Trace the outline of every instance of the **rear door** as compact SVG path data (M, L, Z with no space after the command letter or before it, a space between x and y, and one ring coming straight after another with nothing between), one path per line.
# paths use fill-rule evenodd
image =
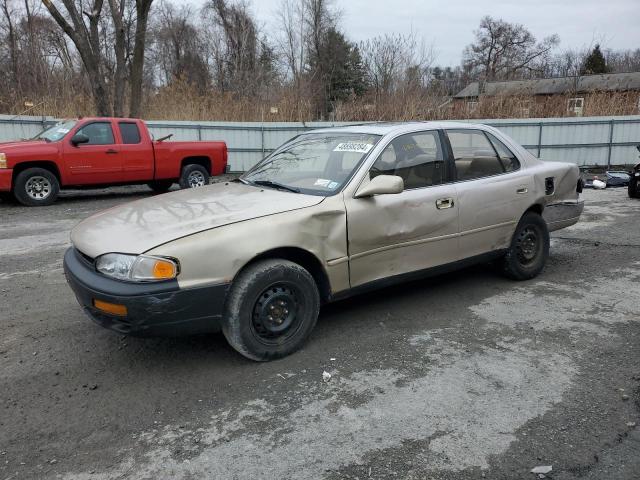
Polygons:
M93 121L84 124L64 140L64 161L69 173L69 184L81 185L88 184L100 184L119 183L123 181L122 160L113 130L112 121ZM84 134L90 139L87 143L75 145L71 144L71 137L77 134Z
M124 181L128 182L143 181L151 181L154 177L154 155L150 140L145 133L138 122L126 120L117 120L117 130L120 145L119 148L122 160Z
M533 182L520 168L520 164L516 156L495 136L482 130L468 129L448 129L446 133L454 161L455 185L459 206L461 255L466 258L508 247L519 218L530 205Z
M369 198L345 198L347 213L351 287L377 280L417 271L455 261L459 258L458 239L458 205L455 186L449 180L447 164L441 136L438 131L432 130L401 135L392 140L374 163L369 172L369 179L381 174L401 176L405 185L404 191L398 194L377 195Z

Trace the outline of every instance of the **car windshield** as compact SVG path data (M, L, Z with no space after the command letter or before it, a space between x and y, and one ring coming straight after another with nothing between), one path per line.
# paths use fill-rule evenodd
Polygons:
M60 140L76 125L77 121L73 120L61 122L43 131L34 137L34 140L44 140L50 142L54 142Z
M357 167L381 138L379 135L335 133L310 133L299 136L259 163L239 179L241 182L273 188L316 195L328 196L338 192L351 176Z

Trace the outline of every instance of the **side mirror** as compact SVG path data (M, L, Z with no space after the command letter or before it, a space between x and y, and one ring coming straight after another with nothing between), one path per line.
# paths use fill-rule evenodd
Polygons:
M79 133L80 134L76 134L71 138L71 142L74 146L78 146L80 144L88 143L89 142L89 138L87 135Z
M360 188L355 194L355 198L362 198L385 194L394 194L401 193L404 189L404 182L401 177L392 175L379 175L375 177L368 183Z

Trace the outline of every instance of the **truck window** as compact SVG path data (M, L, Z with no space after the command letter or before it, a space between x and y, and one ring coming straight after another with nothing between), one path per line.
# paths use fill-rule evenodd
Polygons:
M86 135L90 140L84 145L106 145L115 143L112 128L110 122L95 122L86 125L79 129L76 133Z
M140 143L141 139L140 133L137 124L128 122L119 122L119 128L123 144L136 144Z

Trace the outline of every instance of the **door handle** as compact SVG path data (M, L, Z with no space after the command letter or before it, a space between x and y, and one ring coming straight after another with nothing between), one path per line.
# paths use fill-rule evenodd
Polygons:
M524 187L519 187L516 191L517 194L526 194L528 192L528 188L523 186Z
M118 151L113 149L109 149L105 152L108 154L117 154L118 152Z
M454 205L454 200L451 198L442 198L444 199L440 199L436 200L436 205L437 209L445 209L452 208Z

